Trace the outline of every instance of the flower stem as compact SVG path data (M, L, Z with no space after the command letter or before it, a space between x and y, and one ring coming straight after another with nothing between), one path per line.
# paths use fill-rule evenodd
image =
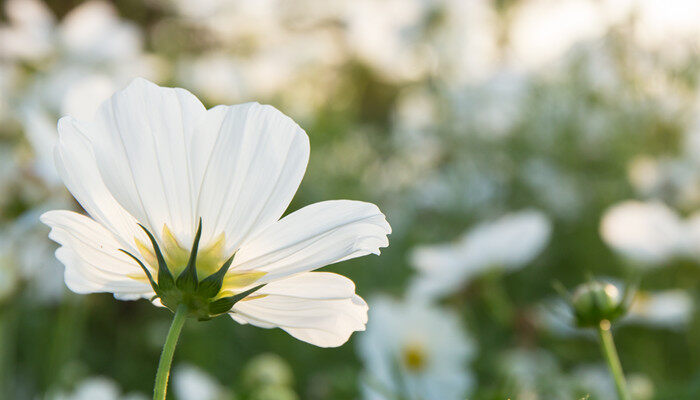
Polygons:
M181 304L177 308L164 345L161 355L155 381L153 400L165 400L171 365L176 345L183 326L186 319L187 310L186 306Z
M631 400L621 365L615 346L612 334L610 330L610 323L607 319L600 322L597 328L600 340L601 349L606 360L615 383L619 399L622 400Z

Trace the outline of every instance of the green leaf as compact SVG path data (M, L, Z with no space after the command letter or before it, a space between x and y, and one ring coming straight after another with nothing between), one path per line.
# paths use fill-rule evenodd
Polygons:
M223 280L233 260L234 256L231 256L222 266L218 271L212 274L200 282L198 290L198 295L204 298L211 298L217 295L221 289L223 284Z
M149 230L142 225L140 223L139 225L145 232L149 238L155 253L157 259L158 265L158 284L162 291L170 291L173 287L175 283L173 276L165 261L163 254L155 238Z
M209 312L213 315L221 314L227 312L239 301L250 295L264 286L266 285L264 283L263 285L259 285L253 288L230 297L225 297L217 300L209 304Z
M197 291L198 285L198 280L196 266L196 262L199 243L201 236L202 224L202 220L200 217L198 228L193 243L188 263L186 267L178 277L176 281L177 287L184 291L193 292Z
M154 291L154 292L159 293L159 288L158 284L154 281L150 272L140 260L132 254L125 250L121 249L119 249L119 250L135 260L145 273Z

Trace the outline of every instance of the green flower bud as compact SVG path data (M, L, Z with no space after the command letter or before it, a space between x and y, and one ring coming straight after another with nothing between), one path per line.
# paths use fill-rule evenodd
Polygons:
M581 285L576 289L570 299L573 310L576 325L580 327L594 327L599 325L604 321L612 322L625 314L628 308L627 294L622 294L616 286L609 283L598 281L592 281Z

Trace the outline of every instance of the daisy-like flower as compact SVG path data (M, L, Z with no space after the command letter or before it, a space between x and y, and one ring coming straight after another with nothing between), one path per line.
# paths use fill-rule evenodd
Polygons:
M463 399L473 386L473 377L468 369L468 364L475 356L475 344L469 335L464 331L456 314L420 300L397 301L386 297L380 297L373 300L372 319L365 334L359 338L358 351L365 364L365 374L363 382L364 398L368 400L395 399L418 400L453 400Z
M297 339L322 347L336 347L346 342L353 331L365 330L368 306L355 292L354 282L338 274L311 271L333 263L373 253L388 245L389 224L376 205L359 201L341 200L318 202L282 217L304 175L309 155L309 137L296 123L273 107L252 103L206 109L194 95L184 89L160 87L144 79L137 79L102 104L93 121L79 121L71 117L61 118L58 125L60 139L54 153L61 180L90 216L62 210L48 211L40 219L52 228L50 237L61 245L55 255L65 266L65 284L75 293L112 292L117 299L153 298L155 304L205 320L226 313L239 323L266 328L280 327Z

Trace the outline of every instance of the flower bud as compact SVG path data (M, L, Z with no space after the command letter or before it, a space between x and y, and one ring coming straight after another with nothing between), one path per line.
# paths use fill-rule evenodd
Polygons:
M580 327L594 327L599 325L603 321L607 321L612 322L625 314L628 307L627 295L620 293L619 289L614 285L609 283L598 281L592 281L581 285L576 289L570 299L574 314L576 325Z

